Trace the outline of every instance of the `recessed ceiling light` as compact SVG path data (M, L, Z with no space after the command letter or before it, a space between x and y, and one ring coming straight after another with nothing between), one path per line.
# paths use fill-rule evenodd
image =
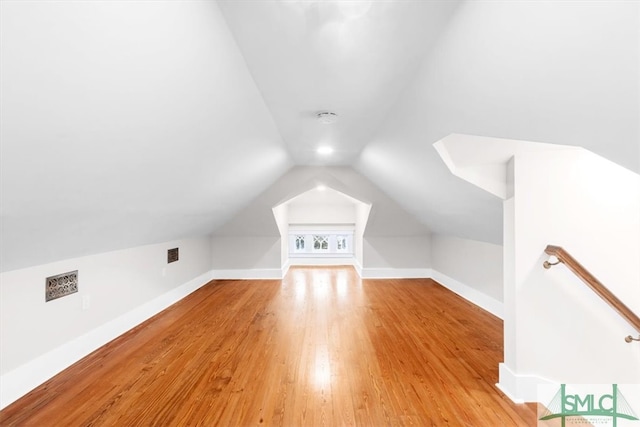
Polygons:
M328 146L321 146L316 149L317 153L321 155L329 155L333 153L334 151L334 149L332 147Z
M325 111L321 112L317 112L316 117L320 123L325 124L331 124L336 122L337 118L337 114L332 112Z
M319 191L324 191L328 188L325 185L321 184L316 187L316 189Z

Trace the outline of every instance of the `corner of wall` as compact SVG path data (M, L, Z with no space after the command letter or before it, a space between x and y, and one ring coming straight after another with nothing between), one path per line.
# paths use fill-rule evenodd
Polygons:
M358 276L362 278L362 274L363 268L359 260L355 257L354 256L353 265L354 267L358 275Z
M499 381L496 385L510 400L517 404L528 402L538 402L538 390L540 386L549 385L554 385L554 382L535 375L522 375L516 374L504 363L499 363Z
M281 269L281 278L284 278L288 272L291 266L291 261L287 258L283 265Z

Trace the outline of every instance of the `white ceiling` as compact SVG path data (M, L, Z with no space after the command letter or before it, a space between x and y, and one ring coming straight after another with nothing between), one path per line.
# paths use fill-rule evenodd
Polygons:
M321 205L344 206L353 206L357 203L363 203L358 200L333 189L322 184L319 184L319 186L303 193L286 202L288 204L294 203L298 205Z
M357 197L349 182L363 180L385 196L368 201L393 207L382 211L375 233L407 233L427 227L434 232L500 244L502 232L501 200L452 175L431 144L453 133L582 146L636 172L640 171L640 82L639 55L640 2L610 1L537 2L505 1L224 1L102 2L0 1L1 127L0 131L1 267L3 271L62 259L213 232L228 235L238 230L271 233L276 224L253 222L250 207L264 209L266 222L273 206L313 187L282 183L282 179L298 180L300 173L287 173L293 165L348 166L354 175L337 191ZM393 216L401 209L421 225L392 230ZM327 110L338 113L338 123L323 126L314 119L316 112ZM267 197L274 185L298 190L281 200ZM337 152L323 159L314 152L319 144L331 144Z
M3 271L73 257L206 234L226 222L292 165L277 128L215 3L209 2L153 2L2 1L0 30L1 102L0 177L2 249L0 263Z
M227 22L294 161L298 164L352 164L362 149L371 139L402 92L412 80L423 59L458 3L452 0L438 1L285 1L280 0L236 1L218 1ZM330 110L338 115L337 122L328 126L317 121L316 113ZM316 155L315 150L320 145L333 146L337 151L328 158Z
M640 83L639 52L640 2L598 1L545 2L502 1L219 1L222 12L296 164L348 164L357 169L435 232L496 243L502 242L502 201L451 175L431 144L453 133L459 133L558 144L583 146L635 171L640 171ZM323 125L314 120L314 112L332 110L340 116L336 124ZM326 143L335 147L337 154L324 158L315 154L313 148ZM351 13L350 7L358 7L358 14Z
M640 2L606 1L536 2L514 1L464 1L456 10L405 92L362 152L356 164L357 169L437 233L497 243L502 243L502 205L501 200L451 175L431 144L454 133L558 144L582 146L636 172L640 172Z

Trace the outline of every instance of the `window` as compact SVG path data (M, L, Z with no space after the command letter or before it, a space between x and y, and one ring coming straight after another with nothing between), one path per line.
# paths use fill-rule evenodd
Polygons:
M316 251L328 251L329 247L329 236L327 235L314 235L313 238L313 249Z
M305 228L298 226L294 226L289 230L288 239L288 248L289 256L293 258L345 258L352 257L354 252L353 243L353 231L344 227L328 228L330 227Z

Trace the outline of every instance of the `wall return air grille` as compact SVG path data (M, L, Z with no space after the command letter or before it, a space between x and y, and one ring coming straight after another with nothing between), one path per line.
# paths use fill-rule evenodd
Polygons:
M179 248L175 248L173 249L169 249L167 252L167 263L170 263L175 262L179 260Z
M46 278L46 283L45 296L46 302L78 292L78 270L73 271L53 276Z

